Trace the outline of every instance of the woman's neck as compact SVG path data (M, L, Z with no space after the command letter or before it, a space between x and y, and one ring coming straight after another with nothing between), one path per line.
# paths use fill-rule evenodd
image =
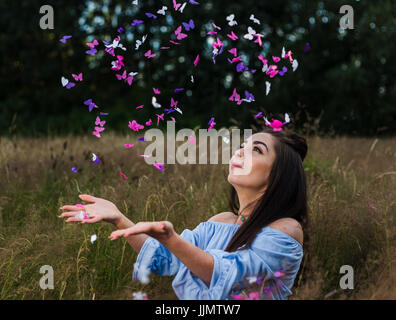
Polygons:
M250 215L254 208L257 201L262 195L264 192L261 193L255 192L248 190L243 190L235 188L236 190L239 202L239 207L238 218L236 222L237 224L241 224L242 223L247 219L248 219Z

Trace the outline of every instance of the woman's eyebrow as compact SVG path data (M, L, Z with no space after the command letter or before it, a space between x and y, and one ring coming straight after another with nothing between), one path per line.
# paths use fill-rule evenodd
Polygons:
M268 153L269 151L268 147L264 142L260 141L254 141L253 144L261 144L265 146L267 150Z

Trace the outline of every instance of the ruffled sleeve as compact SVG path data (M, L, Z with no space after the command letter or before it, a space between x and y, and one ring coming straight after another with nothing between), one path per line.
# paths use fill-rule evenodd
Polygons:
M283 284L280 290L287 294L289 293L300 265L303 254L302 247L295 239L280 231L266 226L256 237L250 248L233 252L227 252L223 250L215 249L210 249L204 250L213 256L214 260L214 267L210 284L209 286L200 279L184 269L184 274L179 273L177 276L189 278L189 289L186 290L180 286L174 288L178 297L183 299L204 300L218 300L228 299L233 285L241 281L247 277L260 276L269 279L276 279L275 272L282 270L285 275L282 279Z
M150 272L163 276L170 276L175 275L178 271L181 263L179 259L157 240L151 237L148 237L142 246L137 258L136 262L134 265L133 280L138 280L144 282L144 280ZM204 234L201 234L201 230L202 222L193 230L186 229L179 235L191 243L197 246L203 246L203 242L205 239Z

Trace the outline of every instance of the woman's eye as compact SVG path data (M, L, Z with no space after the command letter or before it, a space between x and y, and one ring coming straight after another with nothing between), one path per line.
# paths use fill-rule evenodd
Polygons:
M263 152L259 149L261 148L258 148L257 146L253 148L255 149L253 150L260 152L258 153L262 153Z

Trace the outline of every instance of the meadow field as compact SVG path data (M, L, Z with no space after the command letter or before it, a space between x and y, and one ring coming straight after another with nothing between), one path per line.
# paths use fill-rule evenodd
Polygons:
M186 228L192 229L201 222L222 211L228 211L228 165L165 165L166 170L161 172L138 156L144 152L144 144L125 136L108 133L98 140L94 137L22 138L0 138L0 299L132 299L132 292L144 291L150 299L177 299L171 286L172 277L162 277L152 274L148 285L131 280L136 254L124 239L113 241L107 239L114 227L105 223L86 225L67 223L59 217L61 205L79 202L78 194L84 193L107 199L114 202L122 212L134 222L170 220L179 234ZM310 210L309 241L304 247L307 258L289 299L396 299L396 138L360 138L340 137L326 138L314 135L307 137L309 149L304 165L308 180L308 196ZM39 285L40 269L44 265L51 265L54 270L54 290L42 290ZM354 270L354 290L342 290L339 285L341 265L351 265ZM93 152L100 157L101 164L89 163ZM124 148L124 143L135 143L135 147L128 149ZM99 237L93 244L90 240L92 233ZM70 169L77 165L79 171L75 173ZM129 178L124 180L120 171Z

